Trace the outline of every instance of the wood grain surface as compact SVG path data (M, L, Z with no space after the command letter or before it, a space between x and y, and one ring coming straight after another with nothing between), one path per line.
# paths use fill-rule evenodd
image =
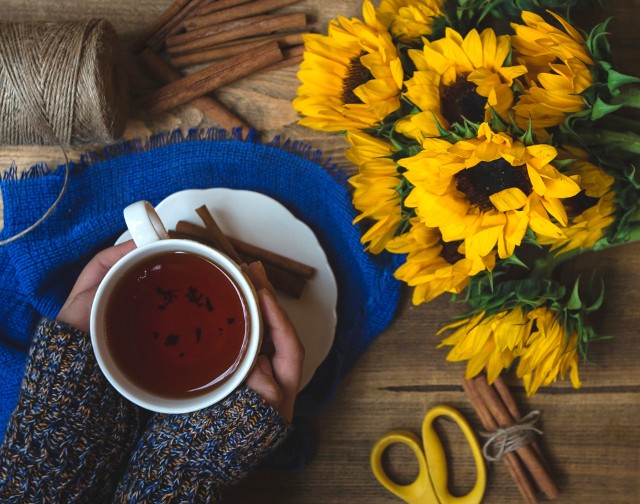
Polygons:
M412 307L408 289L392 325L374 341L344 380L332 402L311 424L316 437L315 458L303 470L294 473L262 468L227 493L227 503L372 503L399 502L376 482L369 467L370 448L378 437L392 428L406 428L417 433L427 408L443 402L460 409L478 431L481 426L460 386L465 366L445 362L446 350L436 348L439 338L435 333L459 308L442 299L423 306ZM557 503L636 503L640 497L640 341L640 245L632 245L582 258L571 265L571 275L598 267L605 278L606 301L598 316L597 327L612 339L591 344L591 362L581 364L582 390L573 390L567 381L540 390L536 396L528 399L518 381L507 380L522 411L541 409L542 447L549 460L562 493ZM259 130L264 141L277 134L311 143L346 170L354 171L342 154L346 144L339 136L315 132L296 124L297 117L290 104L298 85L295 67L246 77L215 92L216 96ZM74 19L79 15L105 18L111 21L127 46L166 8L170 0L0 0L0 21L54 21ZM132 56L126 56L132 83L132 109L124 138L143 137L154 132L212 126L216 123L188 105L151 117L139 104L157 85L143 75ZM640 74L637 52L640 47L640 0L609 0L614 17L609 26L616 65L621 72ZM307 13L314 31L325 32L328 21L338 15L359 16L360 0L304 0L281 11ZM474 473L473 462L459 435L446 429L446 444L455 459L450 466L453 490L461 493L470 488ZM53 166L64 160L57 147L0 147L0 166L7 167L14 161L21 170L43 160ZM521 503L521 499L504 466L491 463L485 503ZM417 470L409 454L398 449L393 468L406 483ZM580 13L580 19L585 21L605 18L596 10ZM81 146L70 150L71 158L95 146Z

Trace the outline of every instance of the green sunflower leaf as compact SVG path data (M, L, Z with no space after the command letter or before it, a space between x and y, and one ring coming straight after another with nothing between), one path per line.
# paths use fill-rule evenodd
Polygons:
M640 83L640 78L635 77L630 75L623 74L617 71L610 67L607 71L607 83L609 90L614 91L618 90L622 86L628 84L636 83Z
M571 295L567 303L567 309L572 310L579 310L582 306L582 302L580 298L579 291L579 278L574 284Z
M585 308L586 313L587 312L591 312L596 311L601 308L602 305L604 301L604 284L602 280L601 281L601 286L599 294L595 301L592 304Z
M611 57L611 51L610 44L607 38L608 34L606 30L608 23L612 20L609 17L608 19L596 25L591 31L585 42L587 48L595 60L609 60Z
M591 120L597 120L621 108L623 105L614 105L606 103L599 97L597 97L595 102L591 108Z

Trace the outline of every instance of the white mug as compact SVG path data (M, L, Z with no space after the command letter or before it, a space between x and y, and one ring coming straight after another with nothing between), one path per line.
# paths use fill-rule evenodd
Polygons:
M262 322L256 293L250 281L236 263L223 253L195 241L179 239L170 239L166 230L155 210L147 201L138 201L124 209L125 222L137 247L118 261L108 272L98 287L91 311L90 325L91 341L98 364L107 379L120 394L139 406L155 412L176 414L192 412L219 402L236 389L244 380L252 369L260 348L262 337ZM245 321L245 336L243 351L238 357L230 374L201 394L184 397L175 397L152 391L131 379L120 367L108 342L106 313L109 301L119 282L144 262L160 254L173 252L193 254L213 263L230 279L242 298Z

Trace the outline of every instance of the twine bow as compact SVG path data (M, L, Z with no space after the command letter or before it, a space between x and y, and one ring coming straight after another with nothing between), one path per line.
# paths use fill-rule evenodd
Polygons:
M540 410L533 410L524 417L512 425L504 428L499 428L492 432L480 432L481 437L488 438L483 446L483 454L486 460L493 462L501 460L504 455L508 453L516 450L534 440L535 434L543 435L543 432L534 426L540 416Z

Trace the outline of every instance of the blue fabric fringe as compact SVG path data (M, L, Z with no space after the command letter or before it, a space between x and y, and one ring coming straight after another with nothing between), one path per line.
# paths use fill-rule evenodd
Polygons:
M53 213L29 234L0 248L0 426L3 430L16 403L29 342L39 317L56 317L81 269L96 252L112 243L125 229L121 209L134 201L145 199L155 205L172 193L186 189L220 187L257 191L277 200L313 230L325 251L338 282L338 321L334 345L309 384L300 394L296 406L297 435L277 458L282 466L298 469L309 460L313 446L304 420L316 414L331 400L341 379L376 336L388 326L397 307L401 284L392 277L397 264L389 255L373 256L363 251L360 228L352 224L355 215L348 190L347 175L307 144L277 137L268 145L259 144L253 132L243 141L239 129L228 136L223 130L190 130L185 136L179 131L154 135L145 142L133 140L106 147L102 153L86 153L78 163L71 163L68 189ZM41 217L58 195L64 179L65 165L52 169L40 164L19 175L15 166L8 167L0 182L4 203L4 228L0 234L0 240L10 237L26 228Z

